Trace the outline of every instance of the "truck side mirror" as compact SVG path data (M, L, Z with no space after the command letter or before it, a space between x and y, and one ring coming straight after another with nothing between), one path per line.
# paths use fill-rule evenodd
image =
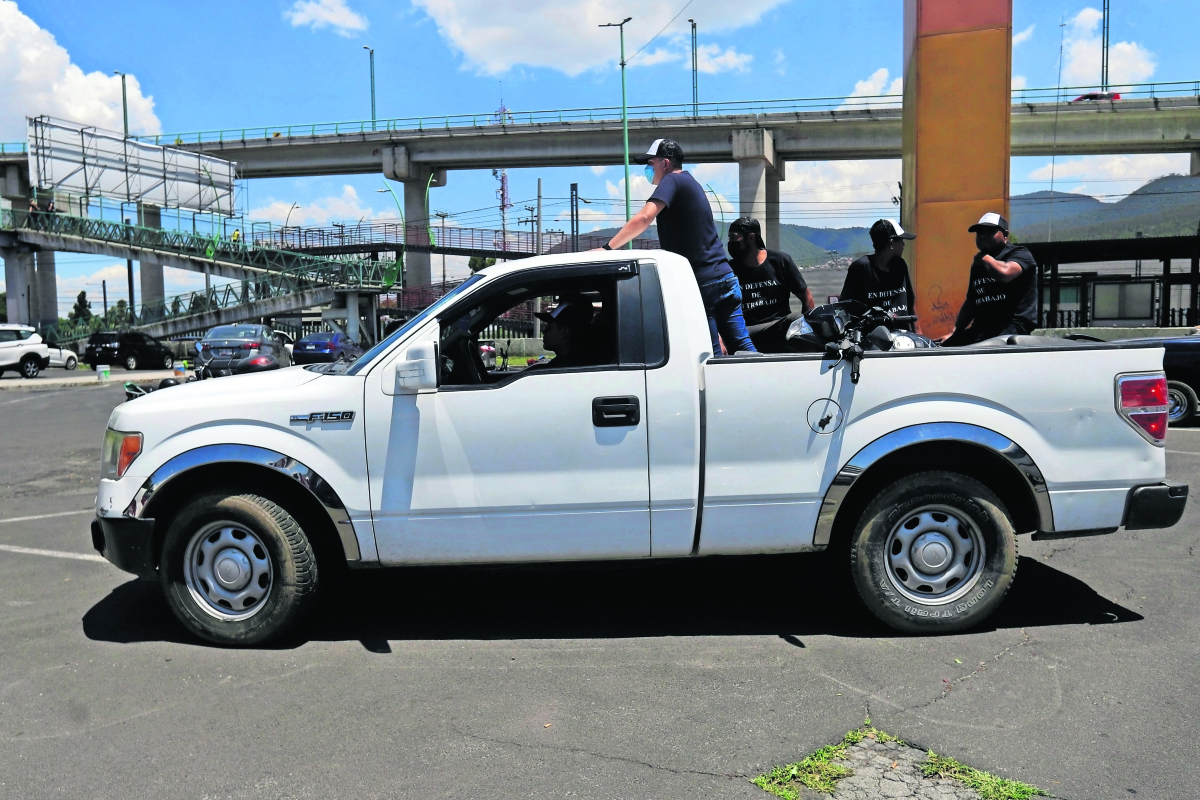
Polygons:
M423 390L436 390L438 383L437 344L431 341L423 341L415 344L408 348L405 359L394 362L395 377L394 394L415 394Z

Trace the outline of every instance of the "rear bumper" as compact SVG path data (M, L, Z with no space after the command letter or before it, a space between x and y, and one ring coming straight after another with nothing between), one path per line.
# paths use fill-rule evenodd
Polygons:
M294 351L292 355L293 363L298 364L326 363L330 363L336 360L336 354L325 352Z
M1156 484L1138 486L1129 490L1126 496L1121 525L1127 530L1144 530L1169 528L1178 523L1185 510L1189 489L1188 484L1163 482ZM1109 527L1059 531L1039 531L1033 535L1033 540L1046 540L1085 537L1112 533L1118 530L1117 525Z
M1184 512L1188 496L1189 488L1186 483L1163 483L1136 487L1130 491L1126 506L1123 525L1128 530L1140 530L1168 528L1178 523Z
M154 520L122 517L110 518L97 516L91 523L92 544L100 554L119 569L140 576L148 576L156 573L157 565L153 547Z

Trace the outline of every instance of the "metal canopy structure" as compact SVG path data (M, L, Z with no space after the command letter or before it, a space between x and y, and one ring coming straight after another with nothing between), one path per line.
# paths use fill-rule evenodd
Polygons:
M157 206L230 215L234 214L234 195L237 163L210 155L154 145L125 137L119 133L43 116L27 119L28 128L30 183L41 191L60 191L83 196L96 196Z

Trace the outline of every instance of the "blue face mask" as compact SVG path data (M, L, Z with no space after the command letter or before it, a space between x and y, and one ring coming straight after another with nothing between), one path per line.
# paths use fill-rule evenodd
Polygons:
M649 183L653 184L655 175L654 166L647 164L644 168L644 173L646 178Z

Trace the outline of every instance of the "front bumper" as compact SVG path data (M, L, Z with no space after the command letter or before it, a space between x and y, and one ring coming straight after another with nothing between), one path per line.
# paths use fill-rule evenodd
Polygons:
M154 551L154 520L123 517L104 517L96 516L91 525L93 545L102 556L119 569L140 576L150 576L157 572L157 561Z

